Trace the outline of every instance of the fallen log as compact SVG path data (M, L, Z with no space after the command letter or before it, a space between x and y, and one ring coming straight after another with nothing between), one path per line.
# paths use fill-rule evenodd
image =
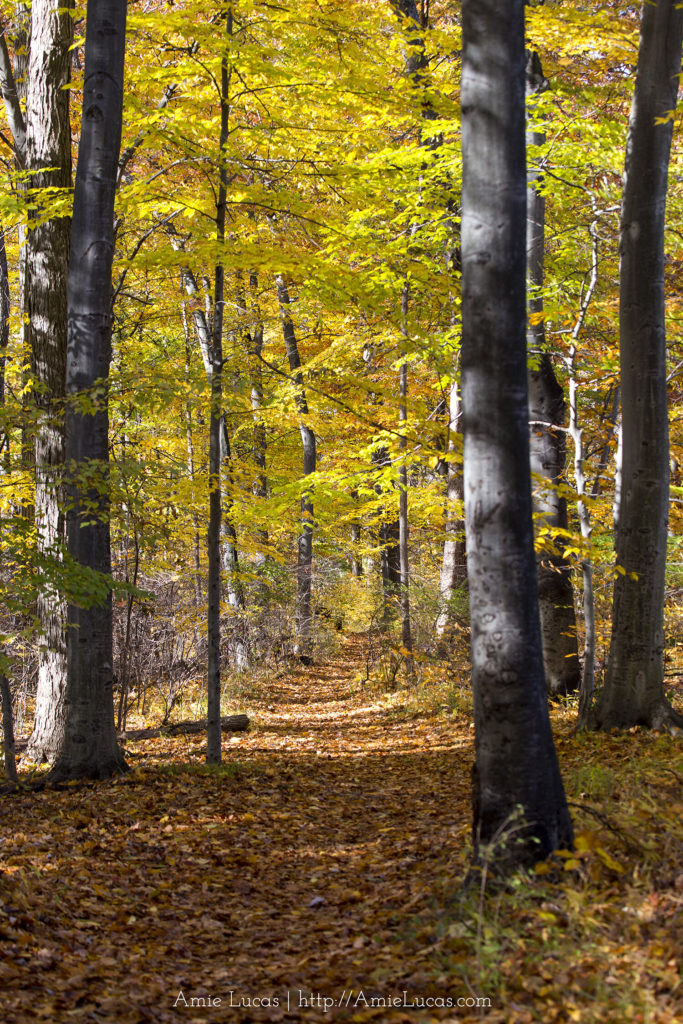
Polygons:
M156 738L162 736L174 736L183 734L194 734L207 731L207 719L200 720L188 720L166 725L159 728L133 729L118 733L118 739L122 742ZM223 732L243 731L248 730L250 723L248 716L244 714L221 717L221 728Z

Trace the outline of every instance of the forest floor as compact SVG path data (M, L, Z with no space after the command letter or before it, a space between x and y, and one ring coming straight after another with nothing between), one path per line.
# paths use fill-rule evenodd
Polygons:
M224 764L218 769L203 765L205 735L155 738L126 745L131 772L109 782L6 794L0 798L0 1013L3 1024L33 1021L185 1024L272 1021L491 1022L567 1021L672 1024L683 1019L679 956L683 948L683 770L680 741L647 733L601 736L573 734L574 711L553 711L556 740L578 838L576 851L482 899L479 890L460 891L469 853L472 722L464 697L447 708L404 690L385 695L359 684L364 638L345 637L328 661L244 687L230 709L250 714L251 731L224 737Z

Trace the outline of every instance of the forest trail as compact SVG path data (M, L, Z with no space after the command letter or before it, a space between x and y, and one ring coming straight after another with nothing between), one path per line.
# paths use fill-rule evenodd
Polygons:
M112 782L13 797L17 832L5 841L5 911L0 918L0 940L6 955L0 969L4 1024L34 1020L64 1021L163 1022L383 1020L388 1022L482 1019L482 1012L439 1008L442 1001L495 994L474 992L471 964L441 976L435 959L436 920L443 922L462 873L464 841L470 826L471 730L444 717L404 717L398 693L387 699L363 690L358 680L363 660L363 637L349 637L326 665L300 666L234 704L255 722L249 733L224 736L224 767L217 772L203 766L205 735L176 737L127 744L131 774ZM429 999L438 1001L435 1009L422 1008ZM489 1010L487 1020L505 1019Z
M363 687L367 637L341 637L327 660L244 682L226 710L250 714L250 732L224 735L224 763L218 770L204 765L206 734L152 737L126 744L130 773L114 781L0 795L0 1021L4 1024L205 1024L275 1022L375 1021L382 1024L579 1022L583 1024L676 1024L681 1018L680 970L683 819L680 790L683 762L675 739L653 734L575 735L573 710L552 709L555 737L581 848L482 904L474 890L461 902L458 887L467 867L473 730L466 697L458 714L438 713L400 690L389 695ZM188 701L174 711L179 720L201 716L205 709Z

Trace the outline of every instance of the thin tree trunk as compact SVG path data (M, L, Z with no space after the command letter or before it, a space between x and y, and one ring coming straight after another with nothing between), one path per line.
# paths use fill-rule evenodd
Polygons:
M462 145L463 159L462 280L462 377L467 553L471 619L476 761L473 777L473 829L474 863L500 873L541 860L555 849L572 845L572 829L553 743L547 708L534 551L529 461L526 349L526 198L524 0L463 0Z
M126 11L125 0L88 0L82 124L75 189L68 285L66 460L70 468L67 534L69 555L79 567L98 574L99 594L91 594L88 608L70 602L68 612L68 649L65 728L63 743L49 778L54 781L85 777L107 777L126 768L114 729L110 530L108 486L108 378L111 353L112 307L113 212L122 120ZM83 400L96 403L96 412L84 411Z
M545 244L545 199L541 188L543 176L538 166L527 162L527 269L530 292L528 303L527 348L536 364L529 372L530 463L532 473L544 481L541 490L535 493L535 506L542 525L550 531L549 546L537 554L537 567L545 678L549 696L556 697L571 694L579 688L581 678L571 568L563 558L563 539L551 536L553 530L568 530L567 504L559 489L565 477L566 460L564 395L546 350L543 301ZM547 85L538 55L528 50L526 67L527 99L543 91ZM546 139L543 133L527 131L527 145L542 145Z
M400 557L400 528L398 520L393 518L381 520L379 531L380 555L380 568L382 580L383 608L381 627L385 629L395 617L400 593L401 580ZM372 456L372 464L378 467L389 466L389 454L384 446L374 449ZM383 489L381 483L377 482L374 491L381 496Z
M209 480L210 500L208 538L208 693L207 716L207 763L219 764L222 758L220 712L220 617L221 571L220 543L222 510L221 503L221 445L222 395L224 281L223 250L225 239L227 184L226 148L229 135L229 105L230 67L226 53L221 62L221 123L219 143L219 185L216 218L216 236L219 254L215 272L211 361L211 396ZM227 11L226 34L228 40L232 34L232 4Z
M35 442L35 518L40 553L57 560L65 541L64 494L64 464L65 452L64 415L67 333L67 282L71 223L69 216L46 218L39 206L31 211L31 219L37 222L27 235L27 311L37 411ZM69 3L57 7L52 0L33 0L31 7L31 47L26 106L26 163L32 190L70 188L72 182L69 89L73 19ZM40 650L34 725L25 756L33 761L53 760L61 746L64 728L64 700L66 684L66 600L53 589L41 588L38 593L39 644Z
M400 599L402 644L405 661L405 675L407 684L414 681L415 671L410 613L409 539L408 506L408 475L406 461L407 438L405 432L407 418L408 366L405 357L400 367L399 421L401 432L399 448L403 453L400 471L399 486L399 543L400 565ZM407 324L409 289L407 281L403 288L401 313L402 317L402 333L405 344L407 337Z
M351 523L351 542L350 563L351 573L354 577L359 578L363 575L363 566L359 551L362 533L362 527L360 519ZM358 495L356 491L352 491L351 496L355 504L358 499Z
M598 274L598 244L597 221L593 221L589 230L592 241L592 257L589 283L581 302L579 313L572 332L570 348L566 363L569 381L569 425L568 432L574 447L574 471L577 500L577 513L585 550L581 562L584 629L583 669L580 686L579 701L579 724L581 724L592 701L595 687L595 650L596 638L593 575L593 567L588 552L592 530L590 511L584 499L586 495L586 479L584 465L585 453L579 415L579 387L577 373L578 340L597 284Z
M282 275L277 275L276 283L285 343L290 369L297 386L296 403L299 416L299 427L303 449L303 477L315 472L317 463L316 440L313 429L306 422L309 412L301 370L301 363L295 331L290 312L290 297ZM305 647L310 638L312 623L311 609L314 512L312 501L312 488L307 488L301 495L301 532L298 539L296 620L296 635Z
M665 210L674 112L677 102L683 35L683 7L675 0L659 0L643 4L637 72L628 134L621 225L620 304L620 354L623 445L621 499L616 540L617 575L614 587L612 633L605 683L587 721L592 728L625 728L641 725L672 730L683 728L683 716L672 709L664 695L664 608L669 496L669 452L665 323L664 240Z
M467 575L464 533L465 525L462 513L464 495L462 471L454 459L456 447L454 438L459 429L461 415L460 390L457 379L451 383L449 406L449 417L447 450L450 457L448 461L448 478L446 500L447 517L445 527L446 537L444 544L440 581L440 596L439 611L435 626L435 632L438 640L444 640L453 621L453 599L459 588L465 584Z
M10 335L9 320L11 312L10 287L4 232L0 225L0 408L4 407L6 386L5 381L7 351ZM2 463L5 470L9 472L10 448L10 431L6 427L0 437L0 453L2 453Z
M4 672L0 677L0 696L2 705L4 763L5 775L9 782L15 785L19 783L16 766L15 753L15 744L11 692L8 680Z
M202 604L202 582L199 527L199 519L195 510L192 511L192 520L194 532L193 543L194 577L194 592L195 606L197 610ZM185 405L186 437L188 459L188 471L191 481L195 481L195 469L194 444L192 418L192 409L189 401ZM191 364L190 335L185 301L182 305L182 315L185 344L185 370L186 380L189 381Z

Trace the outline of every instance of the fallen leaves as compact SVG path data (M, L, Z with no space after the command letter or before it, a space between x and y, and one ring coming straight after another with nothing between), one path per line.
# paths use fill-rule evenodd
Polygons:
M391 702L366 699L353 686L359 651L350 643L339 660L281 681L250 700L251 733L239 735L234 755L218 770L202 765L203 746L170 736L136 742L136 768L122 780L2 798L6 813L0 835L0 982L3 1024L26 1024L29 1020L139 1022L300 1020L471 1021L580 1020L585 1023L646 1019L654 1024L673 1024L678 998L676 929L680 929L680 857L683 847L669 739L573 737L569 718L557 717L565 775L587 804L600 789L599 814L619 827L613 832L595 816L577 811L577 848L540 866L538 875L480 905L475 895L457 896L469 853L471 719L413 710L404 695L399 719ZM489 1007L432 1005L419 1011L393 1006L287 1006L283 995L300 991L338 999L343 992L490 999ZM173 1007L180 990L187 996L221 998L221 1005ZM650 782L634 788L634 750L641 749ZM229 1007L228 992L253 1000L248 1008ZM279 1005L254 1005L269 994Z

